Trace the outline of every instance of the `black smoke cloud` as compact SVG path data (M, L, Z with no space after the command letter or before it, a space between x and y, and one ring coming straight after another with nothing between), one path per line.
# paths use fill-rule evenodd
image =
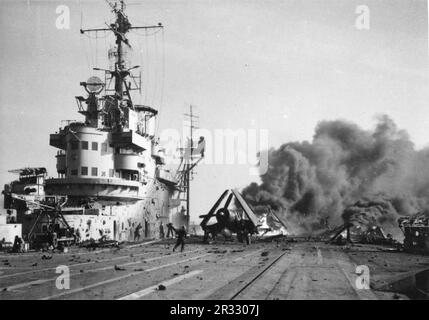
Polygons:
M389 203L382 206L383 210L371 209L366 210L369 216L376 211L376 220L382 224L386 221L390 223L401 215L409 215L429 208L429 149L416 150L406 131L400 130L387 115L379 116L374 130L365 130L353 123L341 120L320 122L316 127L312 142L293 142L285 143L277 149L268 149L268 171L261 176L261 184L253 183L243 190L244 197L255 207L267 205L281 213L297 232L313 232L337 225L350 218L344 210L360 201L368 203Z

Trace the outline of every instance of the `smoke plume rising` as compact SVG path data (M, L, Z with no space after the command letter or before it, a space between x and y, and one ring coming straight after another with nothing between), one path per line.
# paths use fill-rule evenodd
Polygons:
M277 149L268 149L269 163L268 171L261 177L261 184L253 183L243 190L244 197L254 206L267 205L280 212L287 221L295 226L295 232L314 232L338 225L351 218L350 214L353 210L343 211L359 201L364 201L369 207L374 206L378 208L362 210L373 216L379 224L393 223L401 215L409 215L428 208L429 202L429 149L416 150L407 133L397 128L396 124L387 116L383 115L378 118L374 130L365 130L353 123L341 120L320 122L316 127L312 142L293 142L285 143Z

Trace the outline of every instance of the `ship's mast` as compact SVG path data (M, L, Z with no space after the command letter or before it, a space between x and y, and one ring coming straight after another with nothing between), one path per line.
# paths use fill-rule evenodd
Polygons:
M127 69L124 63L124 57L123 46L125 45L131 48L131 46L126 36L129 31L135 29L152 29L163 28L162 24L151 26L141 26L133 27L125 14L125 4L123 0L116 1L114 2L106 0L116 17L115 23L108 25L108 28L88 29L82 29L79 31L83 34L85 33L105 31L106 32L110 31L113 32L116 38L116 58L114 71L97 68L93 70L102 70L109 74L114 78L115 88L115 93L118 103L119 103L123 100L125 92L130 102L130 107L133 108L130 93L130 89L127 84L126 80L129 75L130 77L130 70L140 66L137 66Z
M198 164L203 158L203 154L201 152L201 157L195 158L194 155L195 155L194 138L193 140L194 129L199 129L195 122L200 118L194 114L194 110L191 104L189 108L189 113L184 113L185 119L189 120L189 144L184 148L180 165L178 170L179 174L178 178L180 191L178 197L182 203L184 202L186 206L185 219L185 225L187 229L189 229L190 217L190 183L193 178L195 168Z
M121 36L122 34L125 38L125 34L128 32L130 25L127 18L123 14L124 7L124 3L125 2L121 1L121 9L119 10L113 9L117 17L115 26L112 26L112 29L116 36L117 54L117 63L115 63L115 90L116 94L121 101L123 97L123 76L122 72L124 71L124 65L122 59L122 42L124 41ZM116 27L116 29L113 28Z
M193 168L195 167L193 161L193 130L198 128L195 125L195 118L198 118L198 116L195 116L193 112L193 107L194 106L190 105L189 114L183 114L189 118L190 142L190 157L185 166L186 166L185 180L186 200L186 228L189 229L190 217L190 182L192 178L193 174Z

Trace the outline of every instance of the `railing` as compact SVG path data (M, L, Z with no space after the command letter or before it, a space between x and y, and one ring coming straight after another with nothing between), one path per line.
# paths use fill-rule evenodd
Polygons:
M64 127L70 125L71 123L78 122L77 120L61 120L61 127Z

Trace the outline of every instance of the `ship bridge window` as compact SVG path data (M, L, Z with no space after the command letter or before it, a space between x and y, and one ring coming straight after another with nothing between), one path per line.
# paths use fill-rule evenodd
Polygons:
M71 149L73 150L77 150L79 147L79 142L77 141L71 141L70 144Z
M92 142L92 150L97 151L98 149L98 143L96 142Z
M109 169L109 177L114 177L114 169Z
M107 143L102 143L101 146L101 151L103 152L107 152L108 150L108 148Z
M88 175L88 167L81 167L81 175L85 176Z
M98 174L98 169L96 167L92 167L91 170L91 175L93 176L97 176Z
M81 148L84 150L88 150L88 141L81 141Z
M77 176L78 174L78 170L76 169L71 169L71 175L73 176Z

